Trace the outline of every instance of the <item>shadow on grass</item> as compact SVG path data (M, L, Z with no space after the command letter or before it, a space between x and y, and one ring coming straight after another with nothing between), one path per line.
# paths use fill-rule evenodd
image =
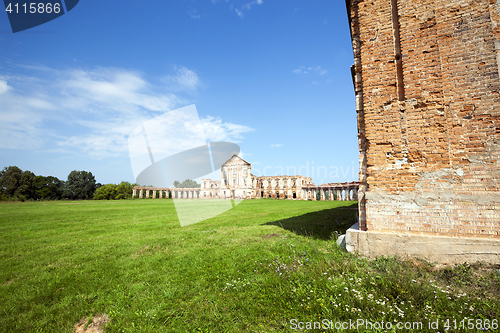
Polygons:
M276 221L264 223L263 225L274 225L293 232L298 235L309 236L318 239L329 240L333 237L344 234L346 230L358 221L358 204L356 203L350 205L308 213L303 215Z

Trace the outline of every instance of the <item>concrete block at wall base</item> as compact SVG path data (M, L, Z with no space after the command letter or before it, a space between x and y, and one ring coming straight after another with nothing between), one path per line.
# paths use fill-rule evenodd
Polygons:
M425 259L431 262L440 263L457 264L466 262L471 263L481 261L494 264L500 264L500 240L481 238L465 238L421 235L401 233L391 233L368 231L359 231L359 224L356 224L346 231L345 240L347 251L353 253L357 252L362 255L369 257L388 256L409 257Z
M336 242L341 248L345 250L346 248L346 244L345 235L340 235L337 240Z

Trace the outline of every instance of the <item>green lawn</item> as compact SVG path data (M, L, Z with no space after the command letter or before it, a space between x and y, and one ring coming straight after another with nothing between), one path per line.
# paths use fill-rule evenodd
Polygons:
M439 329L430 332L444 332L446 319L450 319L451 330L455 332L453 318L458 325L474 320L474 328L500 319L500 272L497 267L478 264L438 268L421 260L401 261L396 258L367 259L343 252L335 243L335 238L357 220L356 202L321 202L262 199L245 201L220 216L182 228L179 225L172 200L144 200L103 201L0 203L0 332L71 332L82 318L105 314L111 319L104 332L292 332L299 322L321 322L326 319L336 322L363 320L373 322L423 322L424 328L438 319Z

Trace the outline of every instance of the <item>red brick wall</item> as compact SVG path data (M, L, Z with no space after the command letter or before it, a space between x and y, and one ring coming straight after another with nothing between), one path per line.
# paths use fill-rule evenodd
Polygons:
M355 73L360 151L360 181L365 183L360 192L360 223L363 230L419 233L433 235L464 236L500 238L500 82L496 46L500 50L500 14L500 1L488 0L460 1L396 0L398 15L393 15L391 0L352 0L348 5L355 61ZM395 23L399 30L399 41L402 58L402 86L398 86L398 72L395 60L397 39L394 33ZM404 87L404 98L397 97Z

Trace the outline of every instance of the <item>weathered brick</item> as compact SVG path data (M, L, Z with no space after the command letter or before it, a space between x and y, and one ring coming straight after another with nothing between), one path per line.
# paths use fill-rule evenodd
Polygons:
M405 232L437 235L500 238L500 82L498 62L500 55L500 13L495 0L396 0L398 16L393 18L390 0L348 0L348 11L353 42L360 154L360 181L364 183L360 203L360 225L363 230ZM401 51L401 69L397 67L397 44ZM399 30L399 40L394 32L396 26ZM399 93L404 90L403 99ZM403 85L399 85L398 76Z

